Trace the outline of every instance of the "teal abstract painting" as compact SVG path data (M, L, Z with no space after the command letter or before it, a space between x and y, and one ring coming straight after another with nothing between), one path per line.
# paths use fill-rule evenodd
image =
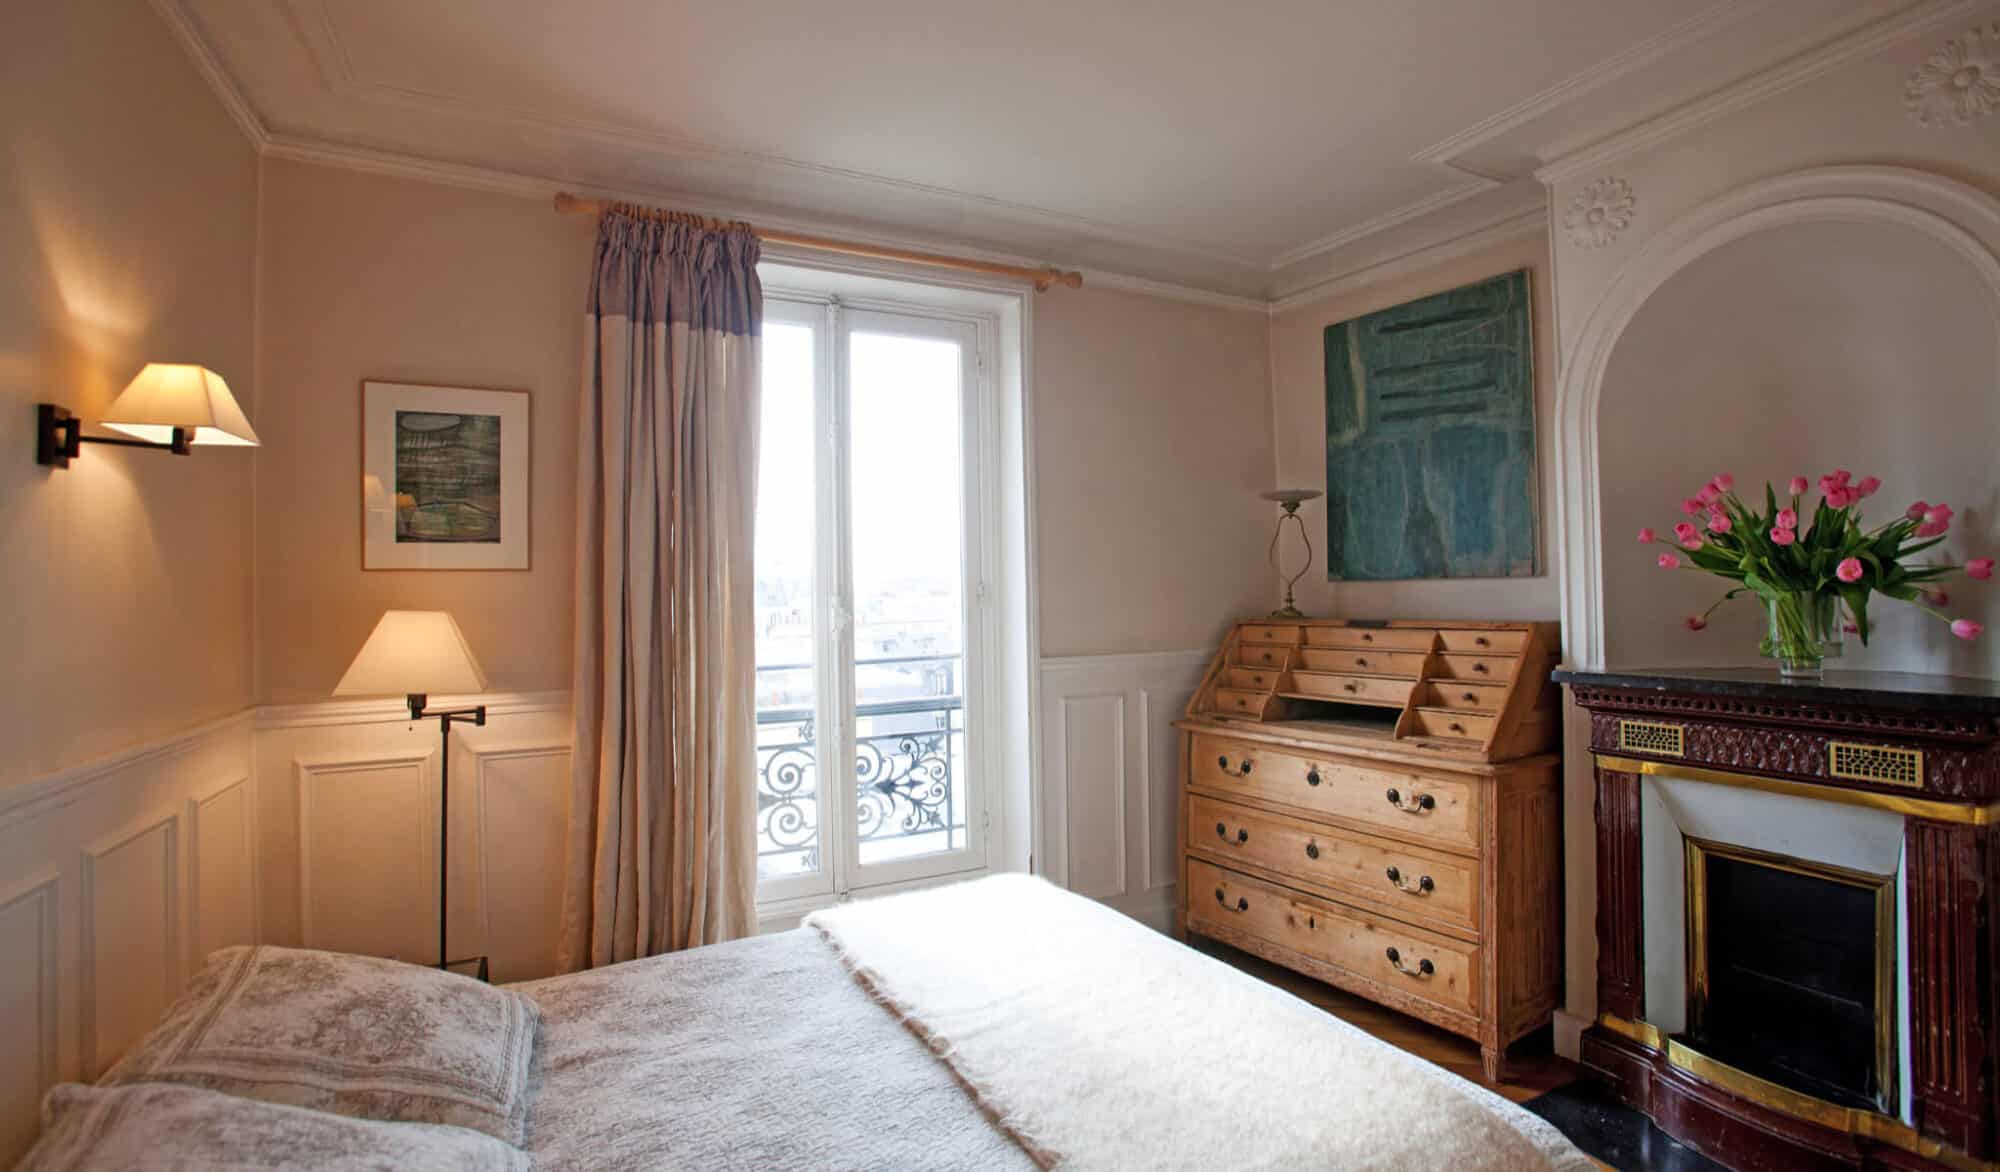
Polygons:
M1325 331L1328 575L1333 580L1521 577L1539 574L1534 384L1528 273L1523 270L1328 326Z

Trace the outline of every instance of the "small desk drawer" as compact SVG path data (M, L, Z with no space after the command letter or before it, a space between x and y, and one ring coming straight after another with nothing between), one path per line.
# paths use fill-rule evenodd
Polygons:
M1289 666L1296 652L1285 646L1265 644L1239 643L1235 649L1233 664L1239 666L1275 668L1281 670Z
M1226 670L1224 686L1238 690L1261 691L1271 691L1276 687L1283 674L1281 669L1232 667Z
M1306 814L1339 818L1382 833L1466 852L1477 851L1478 796L1473 782L1389 771L1332 759L1321 760L1220 737L1198 735L1193 738L1190 760L1190 784L1227 796L1241 796L1288 805Z
M1264 692L1245 691L1219 687L1216 692L1215 705L1217 710L1225 714L1253 716L1260 718L1266 714L1266 707L1271 701L1271 696Z
M1427 655L1422 652L1402 652L1341 648L1308 648L1299 651L1303 667L1315 671L1401 677L1415 679L1421 674Z
M1300 630L1297 626L1281 624L1247 624L1240 628L1241 638L1244 642L1289 645L1293 645L1299 642Z
M1307 646L1375 650L1427 651L1432 648L1436 633L1428 629L1344 627L1310 627L1305 630Z
M1435 680L1427 685L1425 696L1420 699L1420 704L1429 707L1440 707L1491 713L1498 713L1507 697L1505 685L1490 685L1444 680Z
M1492 630L1446 629L1439 632L1445 651L1489 655L1517 655L1528 645L1528 632L1521 630Z
M1479 890L1477 862L1350 831L1302 821L1196 794L1190 795L1184 841L1192 849L1225 862L1236 860L1379 905L1394 915L1476 931Z
M1518 664L1517 658L1506 656L1488 656L1452 653L1439 655L1439 669L1437 674L1445 678L1477 682L1507 683L1511 679Z
M1421 736L1474 741L1483 743L1491 737L1496 723L1495 717L1476 715L1469 712L1434 709L1418 709L1414 714L1416 734Z
M1407 703L1413 686L1409 680L1402 680L1297 671L1292 674L1291 692L1345 702L1401 706Z
M1273 884L1193 858L1188 861L1188 885L1184 905L1188 919L1199 931L1202 924L1220 925L1250 934L1389 988L1464 1015L1476 1015L1479 947L1341 905L1293 893Z

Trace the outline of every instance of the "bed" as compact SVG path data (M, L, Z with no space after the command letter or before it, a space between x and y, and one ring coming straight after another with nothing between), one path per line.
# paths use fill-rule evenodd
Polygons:
M107 1095L176 1083L236 1106L240 1096L271 1101L283 1136L341 1116L345 1125L461 1134L483 1145L444 1167L769 1169L1332 1168L1584 1169L1596 1166L1545 1122L1487 1091L1391 1047L1299 1000L1096 904L1025 876L1004 876L824 910L793 931L499 989L409 966L283 949L238 949L207 967L159 1029L106 1076ZM28 1167L109 1167L71 1121L65 1154ZM154 1106L121 1107L127 1129ZM326 1150L352 1151L359 1140L343 1135Z

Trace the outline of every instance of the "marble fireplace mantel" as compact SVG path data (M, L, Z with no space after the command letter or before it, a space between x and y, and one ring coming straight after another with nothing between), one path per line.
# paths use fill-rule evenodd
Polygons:
M1583 1038L1582 1060L1666 1130L1727 1164L1909 1168L1995 1168L1996 1062L2000 1056L2000 752L2000 682L1898 673L1832 672L1813 684L1783 683L1775 672L1746 669L1667 669L1555 673L1590 717L1590 747L1595 761L1598 871L1599 1021ZM1696 793L1719 785L1757 793L1773 809L1848 811L1848 821L1866 817L1901 841L1898 882L1905 1047L1901 1107L1894 1115L1837 1107L1710 1062L1655 1022L1679 1022L1679 1006L1646 1006L1673 986L1647 974L1647 909L1659 914L1662 893L1646 888L1647 808L1657 839L1663 786ZM1815 854L1806 840L1787 851L1802 858Z

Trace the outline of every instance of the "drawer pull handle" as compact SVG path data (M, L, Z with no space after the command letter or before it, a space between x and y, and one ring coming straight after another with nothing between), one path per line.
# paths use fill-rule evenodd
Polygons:
M1403 812L1414 814L1434 810L1436 803L1433 795L1413 793L1406 801L1398 789L1391 788L1386 791L1387 801Z
M1363 642L1373 643L1373 634L1364 632L1361 636Z
M1489 668L1487 664L1480 662L1472 664L1472 670L1478 674L1485 674L1489 673Z
M1491 644L1486 636L1476 636L1474 641L1476 646L1483 647L1487 647Z
M1316 766L1310 766L1305 779L1309 786L1316 787L1321 784L1322 778Z
M1354 661L1357 667L1364 667L1368 666L1368 661L1366 657L1362 656L1357 656Z
M1245 912L1248 908L1247 898L1239 897L1233 906L1227 901L1223 887L1216 887L1215 896L1219 905L1237 912Z
M1239 769L1231 769L1227 755L1218 756L1218 763L1221 769L1228 775L1238 777L1247 777L1253 769L1253 761L1247 757L1243 759Z
M1448 724L1449 731L1461 733L1465 733L1465 728L1461 722L1453 721Z
M1354 693L1358 691L1358 683L1350 681L1343 684L1343 690L1350 693Z
M1388 880L1401 891L1415 895L1427 895L1435 889L1432 877L1428 875L1420 876L1414 885L1405 881L1397 867L1389 866L1386 872Z
M1468 703L1477 703L1479 698L1476 694L1468 691L1463 693L1461 698Z
M1305 846L1304 850L1306 855L1309 859L1316 860L1320 857L1320 850L1316 843L1309 841Z
M1386 956L1390 963L1398 972L1411 977L1420 979L1430 977L1435 971L1433 963L1429 958L1420 958L1414 968L1406 966L1402 960L1398 949L1392 946L1386 949Z
M1240 844L1247 843L1249 837L1247 828L1239 828L1235 838L1236 843ZM1229 838L1225 824L1219 820L1215 827L1219 837L1226 842Z

